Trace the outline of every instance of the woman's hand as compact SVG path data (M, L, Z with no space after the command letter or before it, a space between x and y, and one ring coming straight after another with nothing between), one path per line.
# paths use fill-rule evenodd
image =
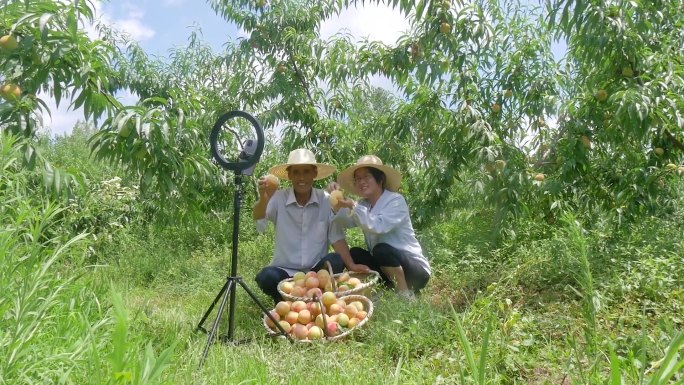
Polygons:
M361 264L352 264L352 265L348 267L348 270L355 272L366 273L370 271L370 269L368 266Z
M330 182L326 188L326 192L330 193L333 191L342 189L341 188L341 187L337 182L333 181L331 182Z

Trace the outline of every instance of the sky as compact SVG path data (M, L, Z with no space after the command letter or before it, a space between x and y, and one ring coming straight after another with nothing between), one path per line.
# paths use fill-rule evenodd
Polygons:
M172 48L185 46L192 31L200 31L203 40L217 51L221 51L225 42L234 40L243 35L236 26L229 23L215 13L207 2L200 0L172 0L102 1L96 0L97 17L108 24L131 35L149 55L167 57ZM400 12L383 5L366 5L362 8L351 8L343 12L339 16L325 21L321 27L321 37L327 37L343 30L361 39L366 37L392 44L396 42L397 38L409 28L409 24ZM82 110L72 111L62 102L58 108L42 94L52 112L52 117L44 116L44 124L51 135L62 135L70 133L76 122L83 119ZM135 103L136 98L129 94L116 95L124 103Z
M201 32L202 39L217 51L222 51L224 42L237 40L244 33L215 13L205 0L139 0L135 1L123 0L90 0L95 4L96 18L120 30L125 31L142 46L149 55L168 57L171 48L186 46L192 31ZM359 7L353 7L343 11L340 15L324 21L321 27L321 37L325 38L341 31L349 33L360 40L364 38L381 41L387 44L394 44L400 36L409 30L409 23L399 11L385 5L367 4ZM61 135L70 133L76 122L83 119L83 111L71 111L64 102L58 107L46 95L42 95L52 112L51 116L45 116L44 121L47 131L54 135ZM377 86L393 89L390 81L382 77L376 77L370 81ZM115 95L122 102L127 105L134 104L138 98L130 94ZM95 31L90 28L91 37L95 37Z

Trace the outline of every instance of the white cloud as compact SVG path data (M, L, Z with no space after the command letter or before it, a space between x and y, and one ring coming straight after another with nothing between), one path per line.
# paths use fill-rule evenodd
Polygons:
M394 9L384 4L366 4L360 8L355 6L344 10L337 16L327 20L322 23L320 31L321 37L325 39L339 32L349 32L357 41L367 38L371 40L381 41L386 44L394 44L397 40L404 32L409 30L409 22L401 13L398 9Z

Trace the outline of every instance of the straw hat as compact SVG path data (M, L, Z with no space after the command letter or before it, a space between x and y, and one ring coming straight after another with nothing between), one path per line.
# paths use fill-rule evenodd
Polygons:
M307 149L297 149L290 152L289 154L287 163L274 166L268 172L281 179L289 180L287 169L289 166L300 165L313 165L317 167L318 172L314 180L318 180L323 179L331 175L335 172L336 168L327 164L317 163L313 152Z
M355 165L351 166L344 170L338 175L337 182L341 185L344 190L351 192L356 195L359 195L354 184L354 172L358 169L364 167L373 167L383 172L386 178L385 185L385 189L395 192L399 190L402 176L398 171L391 167L384 165L381 159L374 155L365 155L360 157Z

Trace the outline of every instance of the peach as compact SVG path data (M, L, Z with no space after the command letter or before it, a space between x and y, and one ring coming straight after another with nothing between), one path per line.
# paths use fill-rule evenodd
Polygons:
M310 322L312 318L309 310L303 309L298 314L298 322L305 325Z
M319 286L319 279L316 277L307 277L305 281L305 287L310 288L308 289L314 288L318 288Z
M328 314L333 315L341 313L344 311L344 307L343 309L339 304L335 303L331 305L330 305L329 309L327 313Z
M350 318L347 327L351 329L352 328L356 326L357 326L360 321L358 318Z
M306 279L296 279L294 282L294 287L301 287L305 288L306 286Z
M305 279L306 276L304 272L299 271L295 273L292 278L293 278L294 281L301 279Z
M292 290L294 286L293 282L288 281L281 283L281 290L286 293L288 294L291 293Z
M324 292L321 299L323 304L327 307L328 307L333 304L336 303L337 299L334 293L330 292Z
M358 320L362 320L367 316L367 312L362 310L360 311L358 311L355 316Z
M364 310L364 306L362 302L360 301L354 301L350 303L352 304L350 305L354 305L357 309L358 311L362 311Z
M291 325L293 325L297 323L299 315L300 314L294 311L291 311L287 313L287 314L284 318L284 320L288 322Z
M278 322L282 328L283 328L286 333L290 333L291 329L292 329L291 324L284 320L282 320ZM280 331L276 328L275 329L276 331Z
M324 315L320 314L315 318L315 324L321 328L325 327L324 326L324 323L323 316Z
M308 331L307 337L311 340L320 339L323 337L323 333L322 329L317 326L312 326Z
M290 293L290 295L291 295L295 297L302 297L306 296L306 294L307 290L303 287L294 287Z
M338 286L337 292L344 292L350 290L350 287L348 285L344 284Z
M350 319L345 313L342 313L338 315L337 320L340 326L346 327Z
M346 271L336 278L337 283L338 282L345 282L349 280L350 278L350 276Z
M306 294L308 296L306 297L315 298L320 298L322 295L323 294L320 288L316 287L308 290Z
M354 318L356 314L358 311L356 307L352 305L347 305L344 310L344 314L345 314L350 318Z
M276 304L275 309L276 313L283 317L289 313L290 309L290 303L285 301L281 301Z
M306 339L308 334L308 330L305 325L300 324L296 324L293 328L293 333L297 339L302 340Z
M272 189L277 189L280 185L280 183L279 178L272 174L268 174L264 176L267 188Z
M307 308L307 304L305 302L301 301L294 301L291 306L291 310L298 313Z
M328 322L327 326L326 327L326 334L329 336L334 336L338 334L339 332L339 328L338 323L334 322Z
M314 271L309 271L305 273L305 278L308 278L313 277L313 278L317 277L317 273Z
M318 315L321 314L321 305L317 302L311 302L313 303L309 303L309 308L308 308L313 318L314 317Z
M362 283L360 279L355 277L351 277L347 282L348 285L354 288L359 286L363 284Z
M264 319L267 325L268 326L272 328L276 327L275 326L274 322L266 315L264 315ZM278 322L280 319L280 315L275 311L270 311L271 316Z

